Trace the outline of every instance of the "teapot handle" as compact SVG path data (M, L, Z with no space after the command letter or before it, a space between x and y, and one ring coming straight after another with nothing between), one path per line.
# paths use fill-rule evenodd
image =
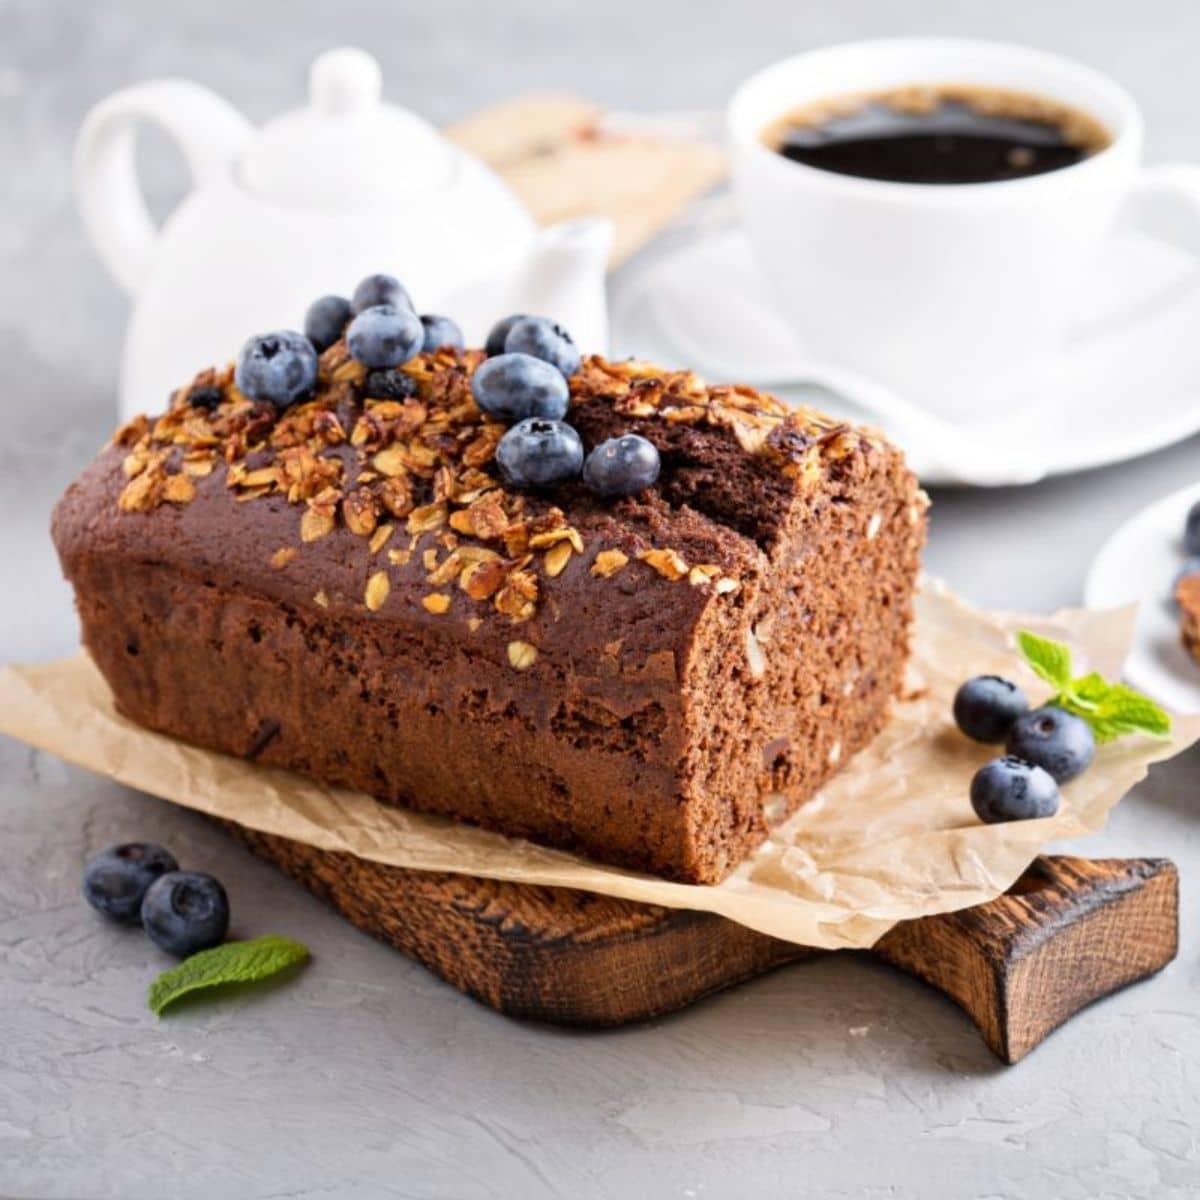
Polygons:
M161 80L134 86L109 96L90 111L76 140L73 173L78 208L93 245L115 279L131 294L137 291L148 273L158 233L151 218L137 177L134 153L136 124L141 119L155 122L178 143L196 185L201 185L229 170L236 155L252 134L252 127L238 111L211 90L184 80Z

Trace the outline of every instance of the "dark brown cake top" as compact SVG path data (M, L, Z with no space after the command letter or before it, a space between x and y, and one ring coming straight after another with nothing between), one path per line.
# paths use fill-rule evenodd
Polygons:
M694 373L590 356L571 380L571 419L589 445L618 433L637 432L654 443L664 460L660 481L640 497L604 503L573 483L545 492L523 492L503 483L494 464L495 449L507 426L479 410L470 391L470 375L484 359L482 351L441 350L417 356L396 370L414 385L405 399L372 395L372 374L338 342L321 355L314 398L284 410L247 398L235 386L232 366L203 372L173 396L169 410L157 418L138 417L118 431L113 441L126 450L118 507L123 514L149 513L161 505L187 505L215 474L237 504L280 495L298 509L295 543L263 550L279 570L340 525L363 540L380 567L369 574L362 602L372 611L382 607L390 592L389 569L420 555L430 590L420 601L429 614L448 611L452 587L520 623L534 615L543 587L589 546L590 574L600 579L614 577L635 560L664 578L729 595L740 587L736 563L696 559L694 545L632 545L613 535L624 513L656 505L668 511L687 507L765 548L775 514L785 501L878 443L875 436L811 409L793 409L746 386L707 387Z

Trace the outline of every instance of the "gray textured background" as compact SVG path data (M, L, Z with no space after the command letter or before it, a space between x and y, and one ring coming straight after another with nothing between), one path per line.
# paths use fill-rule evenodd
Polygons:
M1183 952L1166 974L1088 1011L1016 1069L1000 1069L965 1020L942 998L873 964L847 956L789 969L646 1027L587 1036L503 1021L348 927L195 818L0 739L0 1192L32 1197L535 1197L804 1195L898 1200L1135 1197L1182 1200L1199 1192L1200 1026L1194 875L1200 868L1195 753L1161 770L1126 802L1087 853L1172 854L1184 870ZM86 107L118 85L174 72L217 86L257 120L297 101L310 57L331 44L357 40L383 59L388 94L442 120L526 88L564 86L629 109L718 105L741 75L782 52L855 36L929 31L1005 37L1071 53L1115 74L1146 107L1150 158L1200 157L1199 9L1185 0L960 3L754 0L716 7L696 0L393 4L187 0L62 4L0 2L0 356L5 365L0 470L4 581L0 588L0 661L52 657L74 647L77 627L44 532L51 501L110 431L117 346L128 309L85 245L68 197L68 146ZM299 983L155 1022L142 1007L145 984L163 962L145 940L95 921L78 899L78 870L88 851L130 835L160 839L228 882L239 934L286 931L310 942L316 959ZM1089 558L1119 520L1200 474L1200 444L1195 440L1134 463L1021 491L938 494L928 565L976 601L1041 610L1077 600ZM177 161L151 138L145 160L160 208L178 194Z

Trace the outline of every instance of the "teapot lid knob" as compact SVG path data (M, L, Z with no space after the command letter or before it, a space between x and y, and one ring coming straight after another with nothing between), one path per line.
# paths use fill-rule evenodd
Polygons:
M372 56L359 48L345 47L323 53L312 64L309 80L310 99L313 108L325 115L335 116L361 112L379 104L382 93L382 74L378 61Z
M271 120L247 148L237 171L241 182L254 195L292 209L334 213L394 205L397 197L441 188L453 177L454 157L450 146L430 124L413 113L382 101L382 72L376 59L364 50L344 46L321 54L310 67L309 105Z

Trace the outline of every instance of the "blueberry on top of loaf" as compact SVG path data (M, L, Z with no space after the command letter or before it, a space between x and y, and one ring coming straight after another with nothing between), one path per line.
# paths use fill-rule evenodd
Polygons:
M607 439L637 432L658 448L662 477L636 497L606 503L573 481L548 491L528 491L506 485L495 465L495 452L507 426L481 410L472 396L469 380L486 356L448 346L420 354L390 371L369 370L338 340L320 355L312 398L285 408L249 399L236 386L233 366L205 371L174 395L169 410L157 418L138 417L117 432L113 442L124 451L118 509L125 515L190 504L202 490L241 503L283 500L296 511L293 537L262 549L265 564L284 571L313 544L341 530L361 540L360 558L373 564L357 600L369 610L383 609L391 591L391 571L419 555L428 587L419 603L433 615L449 611L456 595L519 622L529 619L545 597L546 586L580 557L598 583L631 569L726 595L737 590L755 549L768 552L775 528L798 484L843 471L878 444L874 435L809 409L792 409L746 386L707 387L694 373L588 356L570 379L569 418L589 450ZM735 537L699 537L688 523L673 522L674 541L662 518L680 509L690 511ZM311 599L328 606L328 589L317 589Z

